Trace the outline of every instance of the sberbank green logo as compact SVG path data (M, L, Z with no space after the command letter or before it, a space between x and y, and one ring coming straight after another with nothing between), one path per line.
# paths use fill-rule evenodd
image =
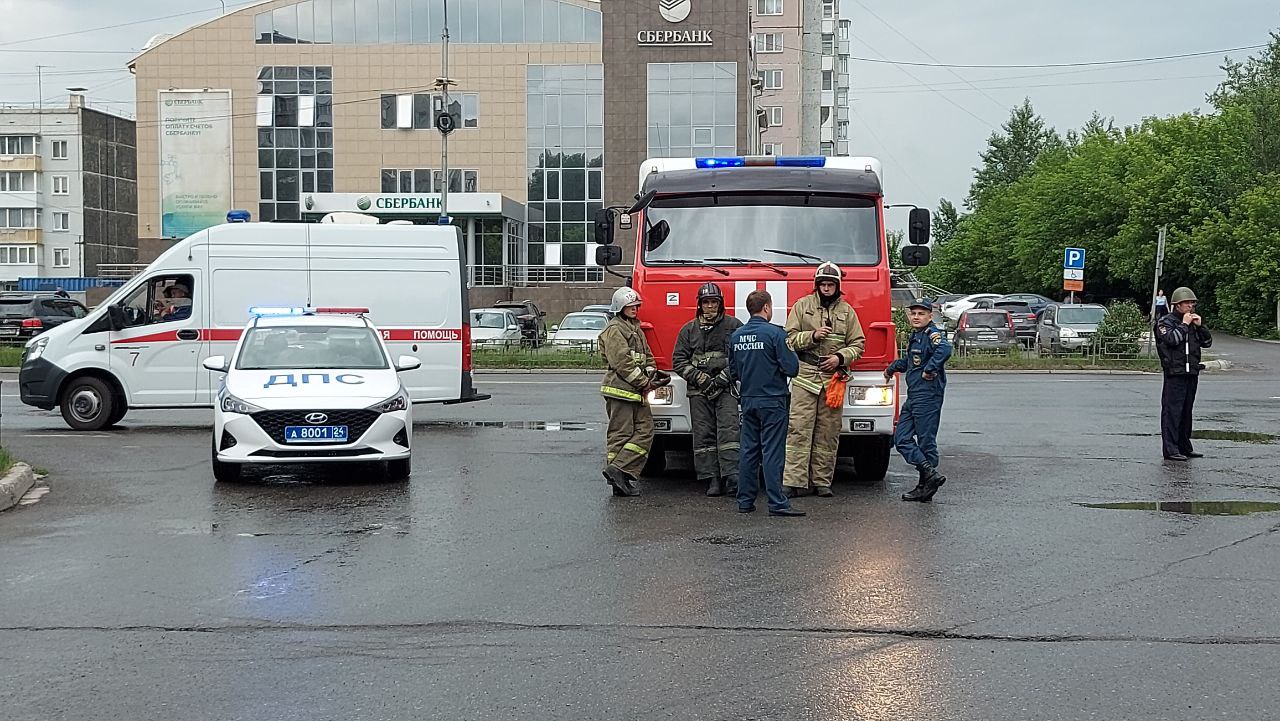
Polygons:
M369 210L371 206L371 199L367 196L362 196L356 201L356 205L359 210L364 211Z

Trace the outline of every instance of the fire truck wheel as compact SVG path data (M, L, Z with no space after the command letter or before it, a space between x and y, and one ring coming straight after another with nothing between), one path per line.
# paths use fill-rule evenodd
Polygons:
M645 466L642 471L642 475L647 476L652 476L662 474L666 468L666 440L661 436L655 436L648 454Z
M851 448L854 465L858 480L865 483L882 481L886 475L892 452L892 439L888 436L869 436L852 438Z

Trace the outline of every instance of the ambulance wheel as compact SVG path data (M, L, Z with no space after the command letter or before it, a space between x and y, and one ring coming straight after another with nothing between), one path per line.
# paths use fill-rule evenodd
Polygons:
M397 481L409 479L411 472L411 458L395 460L386 462L386 478Z
M893 446L890 438L886 436L875 436L873 437L861 437L854 440L852 452L855 471L860 482L879 482L885 478L888 468Z
M83 431L96 431L113 424L118 405L121 405L109 385L101 379L91 376L82 376L71 381L63 392L60 404L60 410L65 422L74 430Z
M217 455L216 447L211 446L211 462L213 474L216 481L225 483L238 481L241 478L242 464L222 462L218 460Z

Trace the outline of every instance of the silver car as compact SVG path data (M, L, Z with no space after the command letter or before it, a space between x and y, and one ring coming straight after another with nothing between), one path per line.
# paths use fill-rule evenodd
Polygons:
M495 346L518 345L522 339L522 333L514 311L502 308L483 308L470 310L472 345Z
M557 347L590 348L594 347L599 336L609 321L609 317L605 313L591 312L574 312L565 316L561 323L551 328L548 339L550 344Z
M1095 304L1051 304L1041 312L1037 326L1036 345L1037 350L1041 355L1083 351L1091 345L1099 325L1107 313L1106 307Z

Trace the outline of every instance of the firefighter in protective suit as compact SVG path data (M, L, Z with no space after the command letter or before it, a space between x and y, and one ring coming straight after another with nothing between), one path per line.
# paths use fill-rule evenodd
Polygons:
M743 325L738 319L725 313L723 294L715 283L707 282L698 291L696 316L681 329L676 339L672 356L673 369L687 382L693 437L695 471L699 480L707 483L706 496L736 495L739 458L739 420L737 400L727 391L731 383L728 354L729 337Z
M608 368L602 382L601 393L605 400L608 423L606 433L607 458L603 475L617 496L639 496L638 480L652 445L654 426L646 395L650 390L669 384L670 376L658 370L654 357L643 334L638 317L641 298L631 287L623 287L614 292L610 309L614 315L598 338L599 347Z
M792 380L784 480L788 496L795 497L811 486L819 497L830 497L841 427L842 407L832 408L825 404L825 391L834 374L846 372L864 352L865 337L856 312L842 297L840 288L841 270L832 262L823 262L815 271L815 292L798 300L792 307L784 327L787 334L787 345L798 354L800 362L799 374Z

